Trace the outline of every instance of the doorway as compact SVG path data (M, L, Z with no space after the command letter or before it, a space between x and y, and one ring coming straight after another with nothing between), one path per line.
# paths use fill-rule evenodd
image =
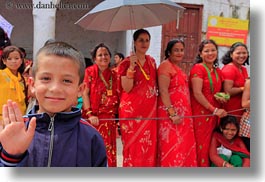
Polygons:
M201 5L197 5L187 4L177 3L185 8L183 15L180 18L178 23L177 20L176 20L162 26L162 33L161 60L164 60L164 51L166 48L168 41L169 41L175 38L181 38L184 40L185 46L185 54L184 59L180 66L188 76L193 63L197 53L198 45L201 41L202 19L202 14L203 6Z

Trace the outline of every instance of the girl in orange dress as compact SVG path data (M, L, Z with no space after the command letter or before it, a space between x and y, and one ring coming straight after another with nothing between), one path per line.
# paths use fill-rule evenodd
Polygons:
M2 58L0 61L0 93L1 91L0 98L0 123L2 119L2 106L7 103L7 100L10 99L18 103L19 108L22 114L26 114L26 85L25 80L22 75L22 74L24 70L24 64L22 52L20 51L18 47L14 46L8 46L4 48Z

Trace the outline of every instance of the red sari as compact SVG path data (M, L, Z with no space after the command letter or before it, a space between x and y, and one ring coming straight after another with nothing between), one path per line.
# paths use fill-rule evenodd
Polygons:
M217 148L221 146L222 145L233 152L238 152L244 154L249 157L247 157L243 158L243 167L249 167L250 165L250 154L240 137L236 137L231 144L221 133L215 132L213 135L211 142L210 150L209 155L211 159L211 160L216 166L221 167L222 167L223 163L224 160L217 154Z
M148 120L135 119L131 120L120 120L121 133L121 137L123 145L123 167L152 167L156 166L157 142L157 127L156 120ZM119 118L157 118L157 99L156 66L155 61L151 56L146 56L146 60L143 66L144 71L150 76L150 80L146 80L138 65L135 67L134 84L132 90L128 93L122 90L121 94L119 110ZM126 72L130 65L129 56L123 61L122 61L118 69L119 76L125 76Z
M210 167L209 158L209 148L212 135L213 131L217 127L218 117L216 116L200 116L194 118L194 127L196 143L197 151L197 156L198 166L203 167ZM203 81L202 93L213 107L221 108L220 102L219 104L214 97L214 94L221 91L222 87L222 77L221 70L218 68L215 69L216 73L213 70L210 74L212 79L213 92L211 89L210 82L208 77L208 73L205 67L201 64L195 64L192 68L190 74L190 79L197 77L202 79ZM210 115L213 113L207 109L198 102L193 95L192 88L191 89L191 103L193 115ZM218 74L218 80L215 75Z
M195 136L194 138L193 119L191 118L183 118L181 123L176 125L172 123L168 116L166 109L162 101L161 97L158 97L158 118L168 118L164 120L159 120L158 125L158 165L164 167L197 167L196 149ZM171 61L166 60L159 65L158 71L158 75L164 75L170 78L169 92L172 105L177 109L177 114L180 116L192 116L190 101L190 95L187 75L178 67L170 62Z
M117 77L115 73L110 70L112 69L106 69L102 74L106 82L111 85L110 80L112 80L112 95L107 95L107 88L102 79L97 65L95 64L87 68L86 69L84 82L87 84L90 91L89 94L90 102L93 115L98 116L99 120L99 124L98 126L94 126L99 132L103 138L105 143L107 153L108 161L108 167L117 167L116 154L116 123L114 119L117 112L118 108L118 102L117 81ZM100 120L101 119L112 119L114 120Z
M245 82L248 77L248 75L246 67L242 66L241 65L242 72L240 71L238 67L237 67L232 63L225 65L222 69L222 73L224 80L231 80L235 83L233 83L233 87L244 87ZM242 109L241 101L242 99L242 93L241 93L234 96L231 96L229 101L225 104L224 103L224 108L227 112L235 110L238 110L240 111L231 112L230 114L235 115L237 118L239 122L240 120L240 119L244 111L245 110L239 110L240 109Z

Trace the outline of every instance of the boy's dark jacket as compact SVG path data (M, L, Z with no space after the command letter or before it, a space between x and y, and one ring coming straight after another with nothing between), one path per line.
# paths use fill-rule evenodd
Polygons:
M81 119L81 111L74 107L71 112L56 113L52 119L47 113L39 114L30 114L35 113L36 107L28 115L29 119L34 116L37 118L37 124L33 140L28 150L21 161L15 166L25 167L23 166L38 167L43 167L47 166L56 167L107 167L107 160L105 147L103 139L96 129L85 121ZM4 152L1 146L1 151L0 166L8 166L10 161L4 159Z

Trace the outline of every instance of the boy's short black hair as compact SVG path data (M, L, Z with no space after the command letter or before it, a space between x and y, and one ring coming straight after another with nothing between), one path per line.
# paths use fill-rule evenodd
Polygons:
M36 60L33 62L32 73L33 77L35 77L38 68L38 64L39 56L42 54L49 56L47 55L54 55L71 59L78 65L79 65L79 78L80 76L79 84L81 84L83 82L85 73L85 63L83 54L79 51L70 45L64 42L54 42L46 45L39 50L36 56Z

